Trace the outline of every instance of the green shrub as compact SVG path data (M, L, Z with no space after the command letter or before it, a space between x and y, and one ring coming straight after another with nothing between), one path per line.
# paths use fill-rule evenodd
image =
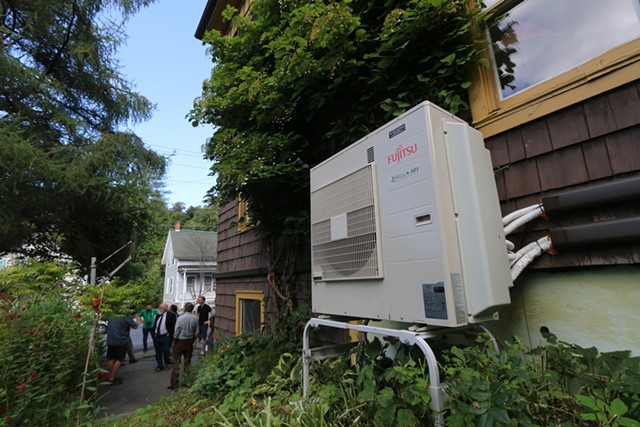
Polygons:
M553 425L560 424L575 425L578 407L575 401L554 378L556 376L551 372L535 368L532 358L527 356L518 344L507 344L503 351L495 352L489 341L483 341L484 337L477 341L475 346L464 348L453 348L445 357L445 368L448 399L447 423L452 426L477 425L510 425L517 420L518 425Z
M453 348L445 358L446 383L449 395L446 422L452 426L479 425L520 425L524 426L543 425L589 426L600 425L640 426L636 420L640 418L640 358L630 358L629 352L599 353L595 348L585 349L578 346L558 341L554 336L548 336L548 343L527 353L519 344L506 343L503 351L495 352L486 337L479 338L475 345L464 348Z
M76 420L79 400L79 389L86 359L92 322L89 317L77 314L68 303L58 297L31 295L13 298L4 294L0 303L0 345L1 386L0 390L2 421L8 425L70 425L69 419ZM88 378L88 395L93 393L98 380L98 370ZM81 412L84 419L90 418L92 408L85 406Z
M197 393L220 402L220 409L224 412L229 410L233 411L242 408L254 389L265 380L283 353L296 350L284 334L262 334L258 332L229 339L217 347L216 351L205 359L204 363L198 366L191 389Z
M430 398L427 377L421 361L413 357L408 349L400 349L393 360L384 355L384 348L377 339L364 348L359 348L355 353L335 359L313 364L308 399L302 401L302 374L301 357L283 353L278 363L260 385L256 387L250 397L250 405L246 405L240 418L235 420L252 425L333 426L352 426L387 425L400 426L429 425L432 415L429 409ZM352 364L352 355L358 363Z
M549 344L533 350L532 354L538 357L544 369L554 373L554 379L575 396L581 406L580 415L581 422L588 425L640 426L640 365L640 357L631 357L629 351L621 351L600 353L595 347L587 348L559 341L552 334L547 337Z
M302 400L302 366L298 344L288 342L283 337L255 334L229 339L219 346L216 352L194 368L196 378L190 391L180 394L176 401L166 400L144 409L138 416L127 419L126 425L147 427L153 419L171 420L171 424L191 426L273 426L330 427L387 426L432 426L435 416L430 407L429 380L422 354L416 347L399 346L393 359L387 357L386 345L377 340L357 347L352 354L311 364L309 398ZM532 351L526 351L517 343L505 343L502 351L496 353L488 337L481 335L473 345L447 348L442 342L434 342L433 347L438 348L441 373L448 395L443 416L448 426L640 426L640 360L626 352L604 353L561 342L550 336L547 344Z

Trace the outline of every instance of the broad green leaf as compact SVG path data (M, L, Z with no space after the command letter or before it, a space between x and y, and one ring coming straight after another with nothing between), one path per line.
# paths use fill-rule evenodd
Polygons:
M393 390L391 388L387 387L380 391L377 397L378 405L379 403L380 407L385 408L390 407L393 403L395 399L395 395Z
M446 57L440 60L441 62L445 64L450 65L454 62L456 58L456 54L454 53L447 55Z
M629 408L628 407L621 399L617 398L611 402L611 403L608 410L609 415L619 417L626 414L627 413Z

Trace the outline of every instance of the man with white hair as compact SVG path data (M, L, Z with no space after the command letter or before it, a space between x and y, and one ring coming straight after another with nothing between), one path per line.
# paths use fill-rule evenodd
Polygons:
M161 303L158 309L158 314L156 315L153 327L153 338L155 350L156 351L155 356L157 366L155 370L157 372L163 371L166 365L171 365L171 354L172 338L174 333L176 322L176 314L168 310L168 305L165 303Z

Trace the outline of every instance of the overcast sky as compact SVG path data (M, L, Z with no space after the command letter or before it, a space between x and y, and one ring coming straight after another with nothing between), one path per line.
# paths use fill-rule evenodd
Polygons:
M127 43L121 47L118 55L124 75L135 84L136 90L157 105L157 109L150 121L133 127L133 131L141 137L147 146L166 156L171 155L166 182L166 198L170 206L177 202L183 202L187 206L200 206L207 190L214 184L213 178L208 175L211 163L202 158L201 148L213 131L211 126L192 127L185 117L192 107L193 100L201 94L202 82L210 75L212 64L202 43L193 36L206 4L206 0L159 0L131 18L126 25Z

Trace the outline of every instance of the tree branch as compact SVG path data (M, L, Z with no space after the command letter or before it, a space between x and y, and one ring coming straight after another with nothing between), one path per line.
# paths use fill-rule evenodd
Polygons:
M63 52L66 48L69 43L71 36L71 31L76 20L77 16L77 6L75 1L72 2L72 16L66 31L65 37L62 44L58 49L52 60L46 70L44 75L49 75L53 70L56 64L59 60Z

